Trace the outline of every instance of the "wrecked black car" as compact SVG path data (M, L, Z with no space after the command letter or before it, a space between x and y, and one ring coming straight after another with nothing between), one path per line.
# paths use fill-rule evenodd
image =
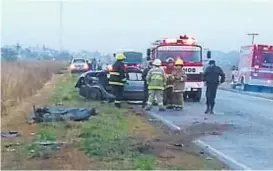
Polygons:
M82 74L79 78L75 86L75 87L79 89L79 94L84 97L88 99L95 100L106 100L111 102L115 100L115 96L112 93L112 89L110 85L108 83L108 71L102 70L100 71L89 71ZM144 82L142 79L142 73L141 69L134 67L127 67L126 74L127 79L127 83L124 88L124 96L123 94L124 99L122 100L131 101L142 101L144 97Z

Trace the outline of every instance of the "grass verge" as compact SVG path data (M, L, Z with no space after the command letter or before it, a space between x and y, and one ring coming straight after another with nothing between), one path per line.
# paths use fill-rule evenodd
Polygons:
M195 154L185 151L179 147L172 146L173 142L169 139L165 139L166 135L161 131L149 123L145 117L135 115L127 108L120 109L114 108L112 104L87 101L79 96L77 90L73 89L76 79L67 77L56 85L51 100L51 104L57 104L63 107L81 107L90 108L94 107L98 110L98 115L92 116L89 121L79 122L69 122L71 121L50 123L37 124L35 135L32 139L25 141L23 145L15 149L15 155L12 165L6 165L5 169L52 169L56 170L60 169L64 170L85 169L115 169L119 170L128 169L146 170L159 169L221 169L223 166L214 160L207 160ZM47 146L39 144L39 142L49 142L47 141L64 142L60 144L47 145Z

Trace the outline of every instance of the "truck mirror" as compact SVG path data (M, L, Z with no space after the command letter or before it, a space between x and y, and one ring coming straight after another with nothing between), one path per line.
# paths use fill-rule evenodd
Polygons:
M146 59L149 61L150 60L151 50L149 49L147 49L147 55L146 53L147 57Z
M151 52L151 50L149 49L147 49L147 56L150 56Z
M116 53L113 53L113 57L115 58L116 57Z
M211 59L211 51L208 51L207 54L207 58L210 59Z

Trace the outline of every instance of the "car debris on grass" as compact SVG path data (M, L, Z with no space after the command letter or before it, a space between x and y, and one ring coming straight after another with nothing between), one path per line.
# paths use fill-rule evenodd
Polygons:
M83 108L78 108L74 107L72 108L54 107L45 107L35 108L35 106L33 106L33 114L32 118L36 123L43 122L63 121L67 120L78 121L84 121L89 119L92 115L96 115L97 113L95 108L89 108L91 109Z

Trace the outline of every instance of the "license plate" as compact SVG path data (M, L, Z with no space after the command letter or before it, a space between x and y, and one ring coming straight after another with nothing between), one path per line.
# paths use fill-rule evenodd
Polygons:
M197 89L192 89L192 91L197 91Z

